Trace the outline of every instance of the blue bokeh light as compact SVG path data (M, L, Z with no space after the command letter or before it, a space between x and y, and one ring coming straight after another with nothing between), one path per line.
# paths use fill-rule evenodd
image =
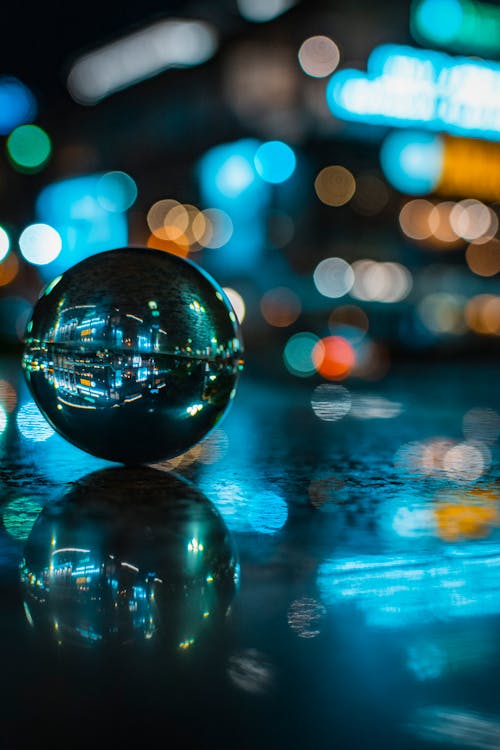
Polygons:
M0 79L0 135L7 135L15 128L20 125L31 121L35 118L37 110L36 102L34 97L30 90L20 81L17 78L3 75Z
M125 213L106 209L102 204L103 196L109 201L109 205L118 205L114 189L115 183L111 181L112 190L109 194L104 192L106 182L102 183L103 174L95 174L61 181L45 187L39 195L36 204L36 212L39 220L49 224L57 230L62 240L62 250L58 257L52 262L40 268L43 278L48 281L76 263L94 254L126 245L128 238L128 228Z
M199 162L199 170L200 186L204 202L211 206L215 206L227 211L231 216L240 215L259 208L266 203L264 195L267 191L255 169L254 161L260 142L254 139L243 139L238 141L217 146L206 152Z
M210 270L222 277L255 267L259 255L265 243L266 229L264 214L270 199L270 186L257 174L254 159L261 142L254 139L243 139L238 141L219 145L207 151L199 161L197 171L200 188L201 199L204 206L224 211L231 219L233 226L233 233L229 241L210 256Z
M288 179L294 172L296 165L296 158L292 149L284 142L275 140L264 143L257 149L254 159L255 168L260 177L267 182L275 184L281 183Z
M442 172L444 147L442 140L439 136L432 133L409 131L394 131L387 136L381 147L380 160L383 172L387 179L397 190L410 195L423 195L431 192L436 188Z
M100 178L97 187L97 199L100 205L108 211L122 213L132 206L136 199L138 192L136 183L129 175L121 171L113 171L105 174Z

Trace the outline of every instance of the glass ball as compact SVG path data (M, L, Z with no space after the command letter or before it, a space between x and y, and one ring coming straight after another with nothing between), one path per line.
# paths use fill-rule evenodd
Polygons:
M213 279L196 265L177 256L147 248L123 248L95 255L74 266L52 281L41 294L26 329L23 368L34 400L51 425L71 443L98 457L128 464L151 463L183 453L203 438L220 420L234 396L239 372L242 367L242 344L236 316L225 294Z
M158 647L181 652L216 635L224 621L238 586L239 566L236 549L230 534L218 511L196 487L175 475L145 467L118 467L96 472L76 482L61 496L46 504L31 530L20 565L19 572L26 616L41 638L71 647L156 643Z

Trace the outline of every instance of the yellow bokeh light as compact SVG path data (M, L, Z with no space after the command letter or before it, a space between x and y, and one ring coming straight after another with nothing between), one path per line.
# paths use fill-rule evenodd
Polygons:
M165 215L163 221L163 230L165 239L176 241L178 237L186 233L189 226L190 220L189 214L185 206L181 204L178 204L170 208Z
M181 205L179 202L173 199L162 199L153 204L149 210L147 216L147 223L150 230L154 235L160 230L160 238L166 240L165 235L161 236L161 232L163 232L165 224L165 219L171 210Z
M326 205L337 207L344 205L353 197L356 189L356 182L354 177L350 171L344 167L339 165L335 165L326 167L320 171L315 180L314 186L318 198Z
M246 312L246 308L245 303L241 295L235 290L229 287L224 287L223 290L230 302L233 308L239 323L241 324L245 318Z
M500 297L488 294L481 294L474 297L469 300L465 308L465 319L469 328L477 333L493 335L500 334Z
M425 240L432 235L429 223L429 218L434 205L431 202L424 199L415 199L407 202L402 208L399 215L399 223L404 234L411 239L420 240Z
M443 201L435 205L431 211L429 217L429 229L434 237L441 242L446 243L455 243L460 239L451 224L451 214L456 205L453 201Z
M481 244L471 243L468 247L466 253L466 260L469 267L472 272L480 276L487 277L493 276L500 272L500 241L496 239L490 239L486 244Z
M461 538L474 539L484 538L489 534L493 525L498 525L499 520L496 505L483 505L468 503L443 503L435 508L435 515L437 526L437 535L445 541L454 542Z

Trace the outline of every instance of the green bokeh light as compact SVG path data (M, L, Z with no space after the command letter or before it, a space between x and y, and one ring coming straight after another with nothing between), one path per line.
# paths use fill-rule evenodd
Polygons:
M51 142L49 137L43 129L35 125L22 125L14 129L7 140L7 151L13 165L20 171L37 171L41 169L47 161L51 152Z

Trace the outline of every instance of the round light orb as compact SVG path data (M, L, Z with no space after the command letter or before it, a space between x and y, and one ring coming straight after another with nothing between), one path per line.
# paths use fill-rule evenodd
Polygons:
M224 415L234 395L239 372L242 367L242 344L236 315L223 291L211 277L192 263L174 255L147 248L123 248L95 255L72 267L42 292L26 329L23 368L34 400L51 425L64 437L78 447L98 457L128 464L151 463L181 454L205 437Z
M144 467L117 467L96 472L72 484L68 491L45 506L35 522L27 540L19 570L24 609L27 619L48 648L54 642L68 649L131 646L136 650L149 642L148 653L166 656L170 652L182 652L209 642L224 619L238 586L239 566L236 548L225 524L217 510L197 488L173 474Z

